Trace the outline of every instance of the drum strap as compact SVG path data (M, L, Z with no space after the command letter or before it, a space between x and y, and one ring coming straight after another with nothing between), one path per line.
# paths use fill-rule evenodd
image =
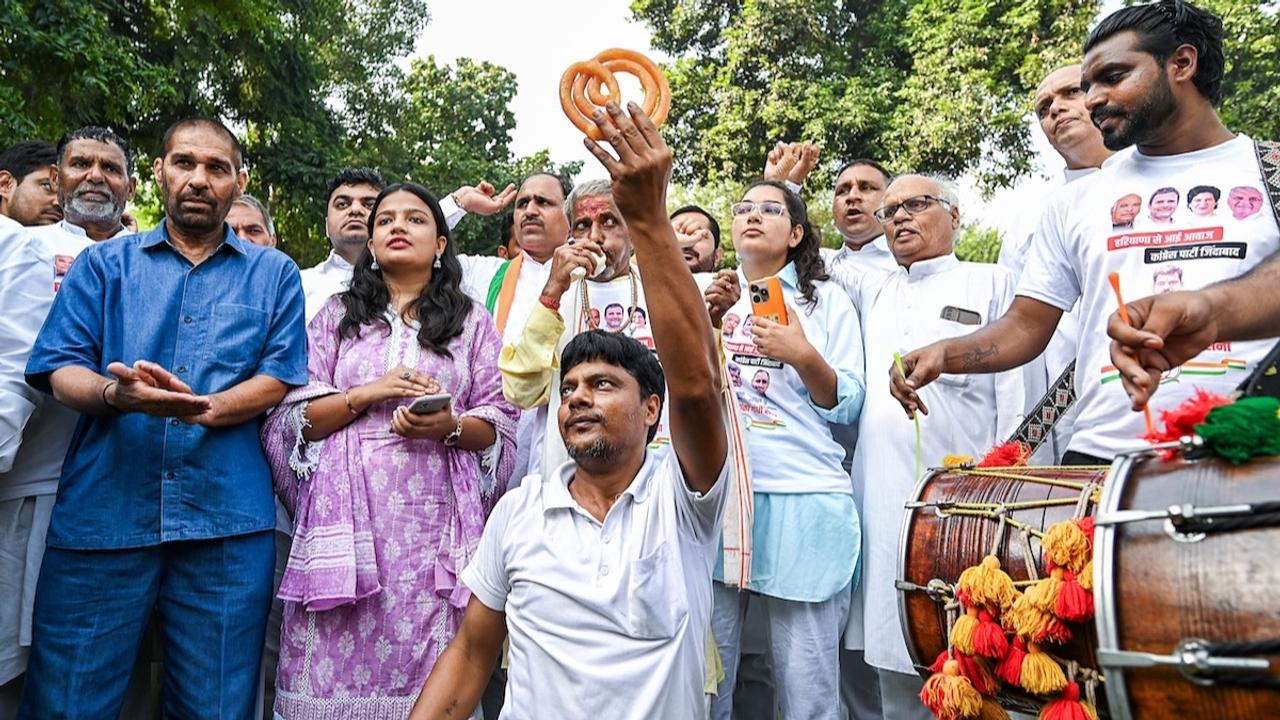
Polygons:
M1255 155L1262 175L1272 211L1279 229L1280 227L1280 142L1268 141L1255 141ZM1263 396L1280 397L1280 344L1277 344L1268 354L1251 375L1237 389L1246 396Z
M1020 442L1030 448L1028 455L1033 454L1045 441L1050 435L1054 426L1076 400L1074 381L1076 363L1074 359L1065 369L1011 436L1010 440Z

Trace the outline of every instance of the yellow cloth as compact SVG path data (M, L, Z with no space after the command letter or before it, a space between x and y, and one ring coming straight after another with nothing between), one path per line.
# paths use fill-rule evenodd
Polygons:
M725 674L721 656L716 643L712 629L708 627L705 650L705 665L706 669L704 691L707 695L717 695L718 685L725 679Z
M531 409L548 404L552 382L559 369L560 360L557 348L565 330L564 319L557 313L538 302L531 313L524 329L516 341L503 347L500 352L499 367L502 378L504 394L508 401L522 409Z

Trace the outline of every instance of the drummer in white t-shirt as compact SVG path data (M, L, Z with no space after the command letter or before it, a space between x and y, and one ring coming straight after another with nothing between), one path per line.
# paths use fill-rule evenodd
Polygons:
M1190 213L1175 213L1172 224L1155 228L1113 229L1109 212L1119 198L1135 193L1145 199L1167 187L1184 193L1197 186L1250 189L1262 195L1263 182L1250 138L1232 133L1220 121L1213 106L1222 98L1223 29L1219 18L1188 3L1175 17L1158 3L1121 9L1102 21L1087 39L1083 75L1088 107L1110 150L1136 144L1136 150L1115 160L1090 177L1066 188L1045 214L1013 304L1002 319L973 334L929 345L904 357L906 378L891 367L892 391L907 412L926 409L917 392L944 372L997 372L1021 365L1043 351L1063 312L1080 303L1082 324L1076 379L1080 415L1064 463L1094 464L1144 444L1144 420L1134 412L1110 357L1105 323L1117 306L1107 275L1118 272L1125 293L1135 298L1151 293L1155 271L1177 264L1186 289L1196 289L1246 272L1280 247L1277 227L1231 216L1200 217ZM1221 393L1229 393L1267 352L1267 342L1219 342L1164 376L1152 410L1174 408L1199 387Z

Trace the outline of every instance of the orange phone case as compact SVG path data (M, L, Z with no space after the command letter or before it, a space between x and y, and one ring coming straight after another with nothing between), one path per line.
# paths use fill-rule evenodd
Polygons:
M787 312L780 280L775 275L749 283L748 288L752 305L753 313L757 318L767 318L785 326L788 322Z

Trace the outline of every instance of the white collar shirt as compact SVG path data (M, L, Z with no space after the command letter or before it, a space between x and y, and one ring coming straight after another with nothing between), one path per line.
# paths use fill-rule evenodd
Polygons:
M547 476L532 475L501 499L490 517L473 560L461 575L464 583L484 606L506 614L510 645L510 659L502 720L555 716L614 720L700 717L704 710L705 644L712 606L711 575L716 557L726 494L728 459L711 491L701 496L688 488L674 452L660 457L650 452L636 477L599 523L573 499L568 487L577 466L569 461Z
M867 391L860 422L861 433L853 461L854 474L863 476L864 590L863 628L867 663L902 674L913 672L898 618L897 592L899 535L904 506L916 484L915 428L889 390L889 371L895 351L905 353L942 339L970 334L1003 315L1014 297L1014 278L1010 272L995 265L961 262L952 253L879 275L841 272L835 279L848 288L862 319ZM944 375L920 392L930 414L921 416L923 469L939 465L945 454L981 455L1012 432L1020 421L1027 401L1020 369L993 375L980 374ZM967 324L943 318L948 309L977 313L977 324Z
M81 227L64 220L57 223L24 229L31 247L25 255L8 254L9 259L24 258L16 265L10 265L7 269L25 268L32 277L7 276L0 283L5 289L0 300L0 317L4 317L4 328L0 333L0 342L6 355L13 351L20 352L22 361L16 368L18 380L22 380L22 372L38 331L48 313L57 290L75 258L94 242ZM49 397L24 390L5 394L0 404L0 414L5 415L6 448L11 424L18 432L11 455L5 450L6 461L0 461L0 501L55 493L61 467L80 415ZM133 234L122 226L113 238ZM23 291L24 284L37 277L30 292ZM44 286L38 293L34 289L35 282ZM38 264L29 264L32 258L38 258Z
M822 248L821 252L829 273L837 271L859 270L867 272L881 271L890 272L898 268L898 263L889 249L886 237L882 234L856 251L844 243L837 249Z

